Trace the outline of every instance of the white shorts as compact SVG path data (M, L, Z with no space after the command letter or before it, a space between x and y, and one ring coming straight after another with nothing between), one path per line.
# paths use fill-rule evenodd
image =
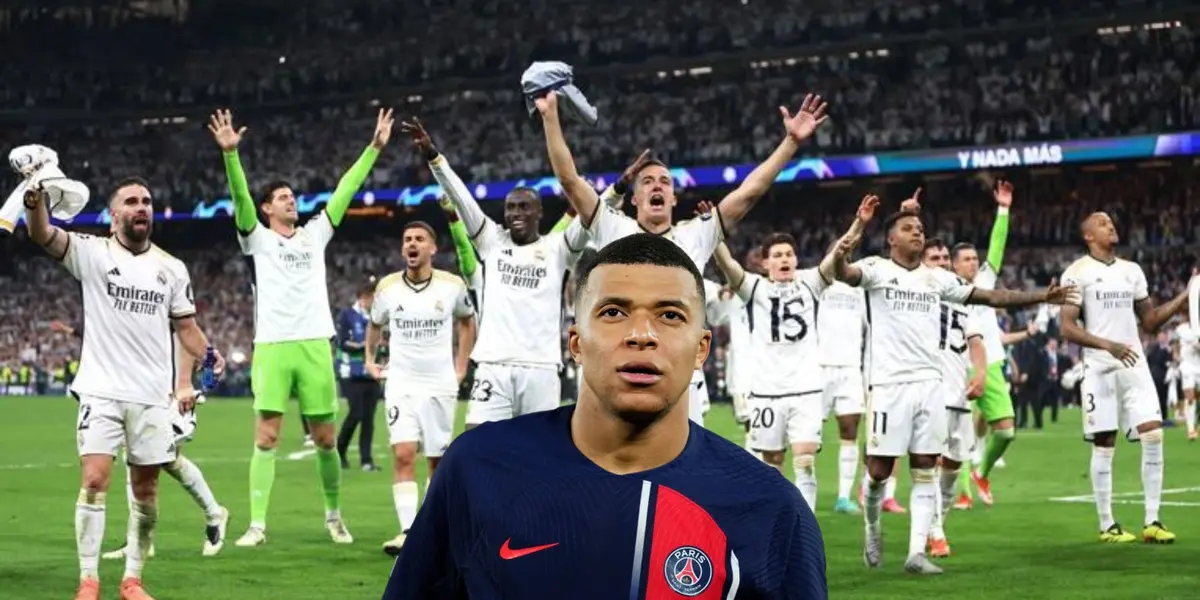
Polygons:
M555 409L561 405L561 382L556 369L494 363L479 363L476 369L466 419L466 424L475 425L487 422L506 420L517 416Z
M854 415L861 415L864 411L864 388L861 368L849 366L823 366L824 383L822 415L827 417L832 412L835 416Z
M1180 369L1180 378L1183 390L1195 390L1200 384L1200 371L1197 371L1189 369Z
M385 408L390 444L394 445L402 443L418 443L425 456L431 458L438 458L442 456L452 440L454 419L457 403L456 395L448 395L439 397L393 394L386 394Z
M1119 368L1103 372L1086 367L1080 390L1082 407L1084 439L1090 442L1097 433L1123 431L1131 441L1138 439L1137 426L1149 422L1162 420L1156 387L1146 362L1142 361L1130 368Z
M76 426L78 455L107 455L116 457L121 448L125 447L128 464L140 466L159 465L173 462L178 453L171 415L173 411L177 416L179 412L166 405L151 405L99 398L85 395L77 395L79 408Z
M739 393L733 393L731 397L735 419L737 423L744 424L750 422L751 414L750 400L748 395Z
M970 409L959 410L947 408L946 413L947 434L946 441L946 447L942 454L945 458L960 463L966 462L970 457L975 446L976 440L973 417Z
M899 457L911 454L936 456L943 453L946 435L944 396L939 379L914 382L874 385L867 402L867 456Z
M751 449L761 452L777 452L786 450L789 444L810 443L820 445L823 425L822 404L819 391L786 396L750 396L751 415L749 435L749 445Z
M706 381L703 371L697 369L693 374L689 387L688 409L690 419L700 425L704 426L704 414L708 411L710 404Z

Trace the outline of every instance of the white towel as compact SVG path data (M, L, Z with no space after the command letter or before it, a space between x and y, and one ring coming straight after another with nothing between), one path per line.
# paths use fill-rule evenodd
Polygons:
M11 232L24 214L24 194L30 186L40 185L50 194L50 212L53 217L62 220L68 220L78 215L84 209L90 198L90 190L81 182L67 178L58 165L58 156L56 152L45 146L33 144L14 148L9 155L9 160L13 170L24 177L23 181L13 190L0 208L0 229Z

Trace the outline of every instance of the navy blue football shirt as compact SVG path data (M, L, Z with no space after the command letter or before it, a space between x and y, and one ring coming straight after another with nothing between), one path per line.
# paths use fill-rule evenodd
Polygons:
M637 474L615 475L594 464L575 447L569 429L574 406L482 425L454 440L436 471L425 500L393 568L382 599L660 600L694 597L703 600L826 600L825 551L817 522L796 488L775 470L732 443L693 423L683 453L664 466Z

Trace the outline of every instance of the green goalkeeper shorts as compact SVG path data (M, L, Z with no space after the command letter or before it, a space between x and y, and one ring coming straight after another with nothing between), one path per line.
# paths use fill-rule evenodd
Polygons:
M338 409L338 401L331 346L329 340L315 339L274 343L256 344L252 358L251 379L255 410L261 412L285 413L288 400L293 397L298 399L301 413L307 417L336 416Z
M988 365L985 378L985 382L983 394L976 402L977 407L987 423L993 423L1000 420L1013 418L1015 414L1007 380L1006 381L1003 370L1004 361L998 361Z

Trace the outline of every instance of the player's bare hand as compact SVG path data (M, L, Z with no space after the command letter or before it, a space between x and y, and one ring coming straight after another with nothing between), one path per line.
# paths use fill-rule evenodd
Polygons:
M543 117L550 118L556 118L558 109L558 94L552 91L534 100L535 106Z
M453 222L457 217L457 212L455 207L452 202L446 194L441 194L438 199L438 204L444 212L451 220Z
M49 193L39 185L36 187L29 187L25 192L23 198L24 207L28 210L32 210L36 209L42 204L48 202L49 198Z
M709 201L705 200L701 200L697 205L695 213L697 217L702 217L711 214L714 208L715 208L714 204Z
M861 240L861 236L847 234L840 238L834 247L833 256L835 260L845 260L852 255Z
M880 201L878 197L872 194L869 194L862 199L856 213L856 218L860 220L864 224L872 220L879 205Z
M180 414L186 414L195 409L197 393L193 388L182 388L175 390L174 394L178 410Z
M921 207L920 202L920 196L922 192L922 187L917 187L912 196L901 203L900 210L908 212L920 212Z
M968 383L967 393L967 397L972 400L978 399L983 396L985 379L982 373L971 379Z
M210 117L208 128L221 150L225 152L236 150L247 128L243 127L235 129L233 125L231 111L224 109L213 113Z
M215 380L221 380L224 376L226 368L226 361L222 354L215 347L213 351L214 357L213 372Z
M1131 346L1115 342L1110 342L1107 351L1115 358L1122 362L1125 367L1132 367L1138 362L1139 356Z
M371 362L364 365L369 376L378 381L382 381L386 378L384 372L386 365L381 365Z
M1035 320L1030 320L1027 324L1026 329L1028 336L1032 337L1040 333L1040 328Z
M993 194L996 202L999 206L1007 208L1011 206L1013 197L1013 186L1008 180L998 180Z
M387 145L390 140L394 124L393 110L390 108L380 110L377 117L377 121L371 143L371 146L378 150L382 150Z
M53 331L57 333L62 333L70 335L75 330L63 322L58 320L54 320L49 324L49 328Z
M652 150L648 148L643 150L635 160L623 171L619 181L627 188L633 184L634 179L637 175L652 159Z
M1050 304L1061 305L1065 303L1070 297L1078 293L1078 289L1073 286L1062 286L1058 284L1057 280L1052 280L1047 288L1045 292L1045 302Z
M418 117L413 117L412 122L401 122L400 126L402 131L409 135L415 148L424 154L428 155L436 153L432 140Z
M825 112L827 107L826 103L818 95L808 94L798 112L793 116L785 106L780 106L780 111L785 129L790 137L797 143L801 143L808 139L828 118Z

